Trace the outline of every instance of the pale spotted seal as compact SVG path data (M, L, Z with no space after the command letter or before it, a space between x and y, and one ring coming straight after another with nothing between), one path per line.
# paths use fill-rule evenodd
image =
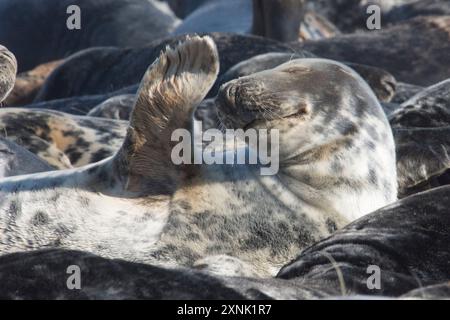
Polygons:
M87 251L109 257L171 265L191 266L204 257L227 254L250 265L257 275L272 275L299 251L351 221L396 200L397 190L394 141L386 118L375 96L368 86L355 72L343 65L329 60L311 59L296 60L272 69L230 82L222 88L215 103L221 120L228 128L279 130L279 172L271 176L261 176L260 166L234 165L175 165L171 156L175 143L171 137L175 129L192 130L192 114L216 80L219 67L218 51L210 37L191 37L173 49L167 49L149 69L142 81L123 146L114 157L78 169L6 179L0 183L1 208L12 214L0 215L0 226L5 231L0 238L0 251L4 253L48 247L62 247ZM271 139L270 148L277 142Z
M17 62L15 56L6 48L0 45L0 104L7 97L12 90L15 82L17 69Z
M128 47L139 46L159 38L169 35L179 22L166 4L152 0L104 0L100 1L82 0L61 0L54 2L44 2L40 0L1 0L0 5L0 42L14 52L19 62L19 72L29 70L43 63L63 58L82 49L95 46L113 46ZM81 29L70 30L66 22L76 11L68 11L69 7L74 5L79 6Z

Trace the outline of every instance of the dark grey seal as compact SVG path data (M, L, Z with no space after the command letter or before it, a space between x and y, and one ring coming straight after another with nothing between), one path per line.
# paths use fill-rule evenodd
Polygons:
M312 12L306 12L305 7L305 0L226 0L217 0L204 3L188 16L184 20L175 30L174 34L179 34L209 32L230 32L242 34L249 33L284 42L295 41L302 39L312 39L332 36L340 31L324 17Z
M43 87L35 99L36 102L79 96L103 94L118 90L125 87L138 84L148 67L150 62L155 60L166 46L173 46L187 37L179 36L156 41L143 48L128 49L112 48L94 48L85 50L70 57L50 75ZM239 35L214 33L210 35L218 47L221 67L220 75L239 62L259 54L271 52L289 52L302 54L303 50L295 50L288 45L265 38L247 35Z
M366 25L367 17L368 19L367 9L369 5L378 5L381 10L381 16L382 26L385 26L389 22L394 22L400 20L396 16L396 14L390 16L391 11L393 11L398 7L407 4L415 2L417 0L331 0L311 0L307 2L309 8L323 15L332 22L337 25L339 29L346 33L351 33L362 30L367 30ZM395 12L402 11L404 10L399 10ZM424 2L422 0L417 2Z
M401 127L405 128L410 127L422 127L432 128L450 126L450 78L427 88L421 91L403 103L399 109L389 117L390 122L393 127Z
M206 2L211 1L212 0L166 0L172 10L178 17L183 19L191 13L200 6Z
M416 289L409 292L402 296L401 298L406 299L430 299L434 300L439 299L443 299L450 300L450 282L445 283L439 284L425 287Z
M409 197L377 211L349 225L329 238L303 251L297 259L281 270L277 277L284 279L299 279L303 285L317 282L328 285L344 295L355 293L373 295L398 296L421 287L443 283L450 278L450 251L448 245L450 238L450 215L448 211L450 204L450 187L443 187ZM366 282L370 274L366 271L370 265L379 266L381 273L381 289L370 290Z
M393 98L391 100L392 103L401 104L403 103L421 91L425 89L424 87L410 84L402 82L397 82L395 94Z
M386 23L393 23L417 17L418 16L429 16L450 15L450 2L445 0L423 0L417 1L411 0L407 1L403 0L401 4L393 7L385 14L383 18Z
M0 104L6 98L13 89L16 77L17 69L17 62L15 56L6 48L0 45Z
M104 94L83 95L79 96L74 96L67 98L32 103L24 106L28 109L45 109L63 112L75 115L87 115L92 109L96 107L100 104L111 98L122 95L132 94L136 94L138 87L138 83L115 91Z
M398 177L401 195L407 195L450 183L450 80L445 80L420 92L405 102L394 112L389 117L396 141Z
M293 48L309 51L320 57L341 61L351 62L378 67L390 72L398 81L423 86L428 86L448 78L450 66L450 56L446 53L450 51L450 16L440 16L436 17L421 17L413 19L388 27L376 32L362 32L314 41L307 41L303 43L290 43Z
M115 46L126 47L141 46L154 40L168 35L175 27L178 21L171 11L160 7L166 4L151 0L104 0L100 1L82 0L63 0L57 1L27 0L1 0L0 5L0 42L9 48L16 56L19 62L19 72L29 70L40 64L62 58L82 49L94 46ZM69 16L66 12L69 5L78 5L81 11L81 30L69 30L66 23Z

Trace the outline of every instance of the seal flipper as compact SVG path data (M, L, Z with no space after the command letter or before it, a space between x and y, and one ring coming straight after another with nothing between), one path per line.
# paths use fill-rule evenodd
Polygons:
M192 112L204 98L216 80L219 69L219 60L216 45L210 37L193 36L187 38L174 49L168 47L149 68L141 81L126 138L122 147L114 159L114 166L124 187L125 191L137 196L156 194L170 194L175 190L178 183L185 173L181 167L177 167L171 160L171 151L174 144L171 140L172 132L177 129L191 129Z

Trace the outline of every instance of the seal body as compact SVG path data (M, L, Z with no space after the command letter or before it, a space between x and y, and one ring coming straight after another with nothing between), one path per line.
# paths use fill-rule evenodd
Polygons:
M229 255L249 265L255 274L262 276L272 275L300 250L348 223L396 199L395 149L388 122L373 92L357 74L345 66L328 60L312 59L296 60L272 69L230 82L223 87L215 101L218 116L224 126L231 129L279 130L279 143L271 139L268 147L279 145L279 170L268 176L261 176L261 165L205 165L175 164L171 155L175 144L171 135L176 128L195 133L192 124L192 115L216 80L219 68L218 52L211 37L193 37L162 54L143 77L126 136L121 149L112 157L88 166L71 170L5 179L0 184L0 230L0 249L2 253L46 247L61 247L84 250L106 256L173 266L190 266L207 257ZM316 83L327 83L325 90ZM255 148L250 142L245 148Z

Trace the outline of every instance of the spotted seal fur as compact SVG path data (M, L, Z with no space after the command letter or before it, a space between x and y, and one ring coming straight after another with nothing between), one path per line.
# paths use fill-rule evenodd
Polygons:
M274 68L277 66L294 59L313 57L317 56L307 52L300 54L277 52L273 52L255 56L247 60L241 62L231 68L223 75L217 81L212 92L213 96L221 85L231 80L265 70ZM343 63L355 70L370 86L380 101L387 102L392 99L396 91L396 80L391 74L379 68L353 63Z
M19 62L19 72L30 70L43 63L63 58L80 50L95 46L106 46L135 47L162 37L169 35L179 22L166 4L153 0L104 0L100 1L80 0L60 0L56 2L43 2L39 0L2 0L0 4L0 42L14 52ZM79 7L81 11L81 29L70 30L66 23L70 16L66 11L72 4ZM26 15L26 19L18 18Z

